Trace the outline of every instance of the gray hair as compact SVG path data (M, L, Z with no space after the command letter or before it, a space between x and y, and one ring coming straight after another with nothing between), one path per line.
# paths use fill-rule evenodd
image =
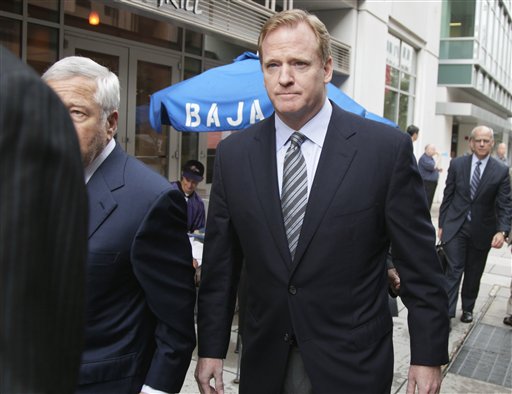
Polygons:
M491 136L491 139L494 140L494 134L493 129L487 126L481 125L474 127L473 130L471 132L471 139L474 139L475 137L475 133L480 130L486 131L486 130L490 132Z
M46 82L51 81L57 81L69 79L75 77L83 77L95 81L97 89L94 98L97 103L102 109L102 117L105 121L111 113L118 110L120 101L120 87L118 77L107 68L95 62L91 58L76 56L72 56L61 59L54 64L42 75L42 79Z

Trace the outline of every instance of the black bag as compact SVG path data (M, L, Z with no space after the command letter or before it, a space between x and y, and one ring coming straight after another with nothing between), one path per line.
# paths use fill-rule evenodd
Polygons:
M449 259L445 251L441 242L439 242L436 246L436 250L439 260L440 261L443 273L446 273L447 268L449 261Z

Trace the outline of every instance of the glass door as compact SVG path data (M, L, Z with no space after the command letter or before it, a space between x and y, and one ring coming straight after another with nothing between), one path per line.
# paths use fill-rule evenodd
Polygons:
M178 69L179 57L145 49L134 48L130 50L128 104L129 108L135 108L135 111L131 112L128 121L128 130L132 131L129 140L134 142L130 146L134 155L161 174L171 180L177 179L179 172L179 139L175 132L171 132L171 126L164 126L160 133L151 128L149 120L150 95L179 81L179 73Z

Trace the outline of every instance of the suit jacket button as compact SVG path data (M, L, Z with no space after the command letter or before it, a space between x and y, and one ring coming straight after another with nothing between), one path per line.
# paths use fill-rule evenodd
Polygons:
M285 342L289 342L290 338L290 335L287 333L285 333L284 338L283 338Z
M297 292L297 290L295 286L291 285L290 285L288 289L288 291L291 295L295 295Z

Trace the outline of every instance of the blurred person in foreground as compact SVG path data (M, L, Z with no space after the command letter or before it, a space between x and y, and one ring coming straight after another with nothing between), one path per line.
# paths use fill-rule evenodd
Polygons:
M449 300L449 318L455 318L460 284L462 280L461 300L462 312L460 319L463 323L471 323L473 319L473 312L486 262L490 248L502 248L510 229L512 216L511 188L508 168L490 156L494 143L493 130L486 126L477 126L471 131L470 144L472 154L462 156L451 160L439 214L439 238L443 244L443 248L448 258L448 265L446 269L447 289Z
M217 150L208 216L202 281L199 293L198 333L198 362L195 373L201 393L223 392L222 368L230 340L231 326L242 260L246 269L247 299L240 386L240 393L388 393L391 389L393 374L392 320L388 306L387 270L384 262L391 242L401 280L400 295L408 310L411 351L408 392L437 393L441 383L441 365L448 362L448 331L447 300L441 268L435 249L435 232L431 223L422 183L412 151L412 139L400 131L346 112L326 98L326 84L331 80L333 72L329 33L318 18L301 10L295 9L273 15L263 26L259 40L259 51L266 89L275 109L275 114L249 128L222 141Z
M0 45L0 292L0 393L68 393L73 391L76 385L82 347L85 279L85 266L87 239L87 199L77 137L67 110L57 96L32 69Z
M85 57L67 57L54 64L42 77L59 96L67 107L75 126L80 144L89 200L89 245L87 265L85 344L79 378L78 393L150 393L154 390L171 393L178 392L182 386L195 344L194 319L193 313L195 301L194 271L190 263L192 259L190 246L186 233L186 203L179 191L172 189L168 181L136 159L126 154L114 138L117 130L120 90L117 76L104 67Z

